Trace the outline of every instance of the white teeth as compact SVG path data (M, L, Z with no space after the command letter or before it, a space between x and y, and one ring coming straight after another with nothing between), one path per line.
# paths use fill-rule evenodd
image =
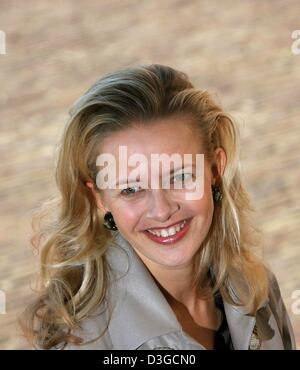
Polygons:
M167 237L168 235L168 231L166 229L162 229L161 232L161 236L163 237Z
M186 220L185 220L180 224L175 225L177 226L171 226L171 227L167 229L153 230L148 230L150 233L159 237L166 237L175 235L178 232L183 228L186 223Z
M170 227L168 230L169 235L175 235L176 231L174 227Z

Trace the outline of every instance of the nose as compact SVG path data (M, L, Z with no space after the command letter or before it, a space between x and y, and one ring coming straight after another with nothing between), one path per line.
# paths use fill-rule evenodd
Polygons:
M147 216L149 218L154 219L160 222L164 222L168 220L178 211L180 207L178 203L173 199L166 189L152 189L150 193L151 193L148 209Z

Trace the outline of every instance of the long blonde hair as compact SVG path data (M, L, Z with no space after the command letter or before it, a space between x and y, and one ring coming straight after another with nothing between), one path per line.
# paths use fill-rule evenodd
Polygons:
M46 203L33 220L34 233L31 242L40 255L39 296L26 310L21 321L23 331L34 346L46 349L71 343L80 343L81 339L71 333L88 315L106 299L108 281L108 268L105 253L112 238L111 232L103 227L103 219L86 184L90 180L96 183L96 161L98 144L113 131L125 129L135 120L146 124L154 119L185 114L192 117L201 138L206 158L210 160L214 171L213 152L216 147L223 147L227 156L227 164L220 184L223 195L222 201L216 204L211 227L195 258L196 273L195 280L200 287L207 285L207 276L211 276L213 291L220 291L224 299L230 303L247 307L253 315L268 296L268 280L265 265L252 250L259 245L258 233L251 220L251 208L249 198L241 180L239 165L239 136L237 127L232 117L223 111L208 92L195 89L186 74L164 65L152 64L128 67L107 75L96 82L73 106L60 144L56 170L56 179L59 196Z

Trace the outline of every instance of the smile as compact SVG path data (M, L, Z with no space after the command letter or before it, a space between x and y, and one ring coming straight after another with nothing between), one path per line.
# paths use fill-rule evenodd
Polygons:
M163 244L171 244L176 242L183 238L187 232L189 228L191 219L186 219L168 228L158 229L151 229L144 231L144 234L150 239L158 243Z

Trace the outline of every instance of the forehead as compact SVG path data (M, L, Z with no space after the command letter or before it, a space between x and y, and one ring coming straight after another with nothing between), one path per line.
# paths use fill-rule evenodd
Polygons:
M185 117L183 118L177 117L175 118L166 118L145 123L133 122L131 126L121 131L115 132L104 139L100 147L100 152L105 153L110 153L114 154L118 152L120 146L126 146L129 155L137 153L145 155L147 157L155 153L159 154L164 153L168 154L177 153L181 154L188 153L202 153L202 146L198 130L195 129L195 125L191 119Z

